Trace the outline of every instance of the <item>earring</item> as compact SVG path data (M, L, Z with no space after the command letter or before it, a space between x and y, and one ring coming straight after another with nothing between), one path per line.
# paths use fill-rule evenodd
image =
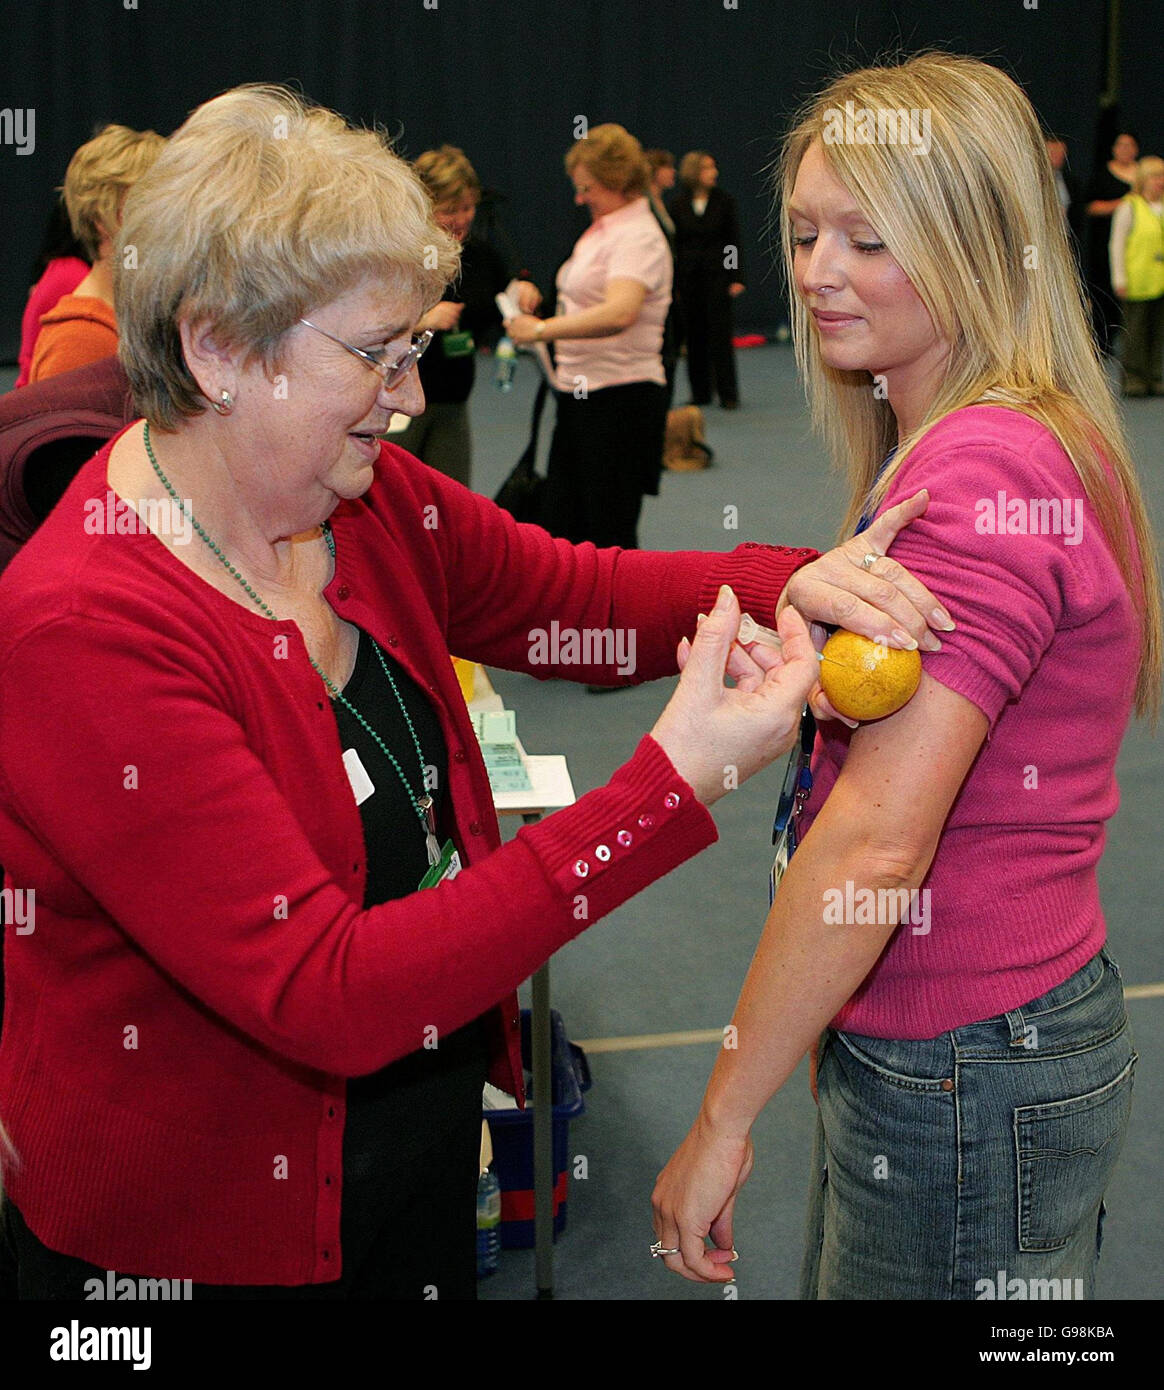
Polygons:
M220 397L219 401L210 401L212 408L220 415L224 416L230 413L234 406L234 401L230 392L223 388L220 393Z

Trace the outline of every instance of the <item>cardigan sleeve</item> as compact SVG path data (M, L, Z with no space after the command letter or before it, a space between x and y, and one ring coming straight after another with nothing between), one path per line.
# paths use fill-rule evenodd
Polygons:
M423 524L414 518L432 516L438 523L425 533L435 548L435 564L445 588L433 608L447 610L447 646L461 657L545 679L562 678L588 683L629 684L676 673L676 647L683 636L693 636L698 613L710 611L721 584L731 584L745 612L771 627L776 602L794 571L818 557L814 549L745 542L729 552L661 552L603 549L550 537L541 527L516 523L508 512L422 464L392 445L384 446L396 473L388 502L390 524L417 532Z
M0 674L0 833L7 868L37 883L38 932L106 925L111 935L95 978L125 981L124 943L198 1004L277 1055L332 1075L366 1074L422 1046L429 1025L445 1034L500 1002L559 946L717 838L711 816L650 737L608 782L436 887L365 910L308 836L261 749L293 747L290 776L307 778L323 802L348 794L340 765L317 766L303 726L247 728L235 710L233 658L176 623L159 627L85 610L47 619L11 644Z

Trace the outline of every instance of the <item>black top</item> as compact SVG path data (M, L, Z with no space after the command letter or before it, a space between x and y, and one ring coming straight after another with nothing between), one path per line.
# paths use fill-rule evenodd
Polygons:
M444 289L442 299L464 304L456 333L436 332L433 341L419 363L421 383L427 400L438 403L461 403L468 399L474 380L474 353L449 357L447 349L455 348L457 333L470 332L480 342L480 336L500 327L501 319L495 300L496 294L505 289L511 278L501 255L485 242L469 238L463 245L459 278Z
M734 199L718 187L709 190L703 215L696 214L692 202L692 190L684 185L675 195L670 210L675 225L676 259L679 277L719 278L725 286L733 282L744 282L741 240L737 211ZM736 248L736 269L725 269L724 262L728 246Z
M347 1115L343 1144L344 1204L353 1190L349 1183L417 1156L443 1134L465 1128L465 1093L479 1095L487 1068L487 1051L482 1021L476 1020L450 1035L436 1037L436 1048L426 1048L418 1037L418 1050L366 1077L348 1080ZM423 829L396 770L363 726L338 699L332 702L343 750L355 749L375 791L360 804L368 869L364 908L415 892L428 867ZM369 637L361 630L355 670L343 693L392 751L408 779L414 795L422 794L424 782L409 729ZM399 665L381 648L417 735L426 764L440 842L445 840L447 751L438 719L423 691ZM385 999L385 1014L392 1009L392 999Z
M1110 273L1109 244L1112 215L1089 215L1087 220L1090 225L1090 255L1093 275L1098 273L1105 281ZM1086 202L1122 199L1132 191L1132 185L1112 174L1105 162L1094 173L1088 187Z

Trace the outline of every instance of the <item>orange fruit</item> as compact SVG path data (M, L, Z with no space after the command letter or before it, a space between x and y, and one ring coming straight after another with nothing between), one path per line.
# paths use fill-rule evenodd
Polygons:
M850 719L875 720L896 712L912 698L920 681L922 666L919 651L893 648L841 628L830 637L823 648L820 675L822 688L835 709Z

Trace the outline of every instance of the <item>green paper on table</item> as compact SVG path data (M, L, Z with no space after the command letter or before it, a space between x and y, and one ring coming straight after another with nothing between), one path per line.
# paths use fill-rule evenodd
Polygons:
M496 711L471 711L471 717L480 745L491 787L494 793L532 791L533 789L517 739L514 712L509 710Z

